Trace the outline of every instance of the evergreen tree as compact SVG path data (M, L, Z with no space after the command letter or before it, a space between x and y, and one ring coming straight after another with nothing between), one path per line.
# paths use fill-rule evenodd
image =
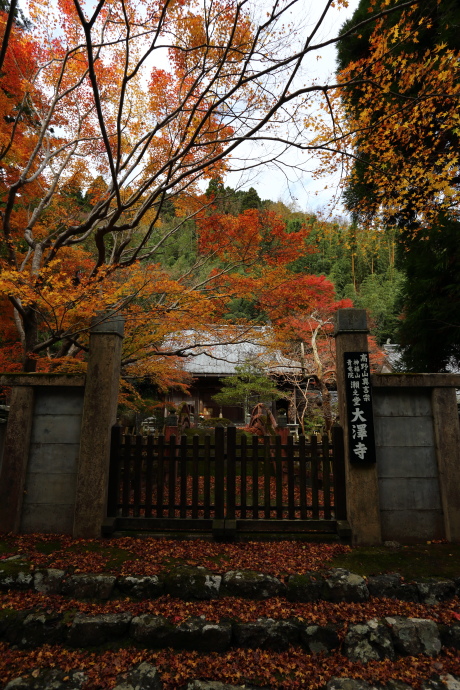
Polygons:
M460 364L460 262L459 223L444 218L442 228L434 228L425 236L418 235L410 239L409 251L401 250L401 259L407 276L404 289L404 319L401 323L399 334L405 365L412 371L445 371Z
M228 405L241 405L244 409L245 416L259 402L271 402L280 398L284 397L282 392L278 390L272 379L268 376L258 362L251 360L247 360L244 364L235 366L235 374L221 380L222 382L222 390L212 398L219 406Z
M260 209L262 206L262 202L256 190L251 186L247 192L241 192L241 212L249 209Z

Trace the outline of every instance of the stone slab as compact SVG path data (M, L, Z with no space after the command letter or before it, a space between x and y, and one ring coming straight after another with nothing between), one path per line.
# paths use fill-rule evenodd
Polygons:
M402 389L397 391L376 389L373 393L373 405L374 417L416 417L420 416L431 417L432 413L431 399L430 392L422 389L421 391L411 391Z
M378 417L374 419L375 425L375 431L376 447L386 447L397 446L401 447L434 446L434 435L432 419L424 417Z
M403 543L417 542L443 538L444 532L443 515L441 511L412 511L408 510L394 511L389 511L381 510L382 537L383 541L397 541Z
M381 478L379 481L379 488L380 506L381 510L392 510L396 511L409 510L441 510L441 504L438 479L429 478L398 478Z
M79 444L75 443L71 444L44 444L32 443L30 447L29 462L29 472L43 473L50 472L58 474L64 474L75 473L77 469L79 450Z
M24 504L52 504L56 505L69 504L75 502L76 480L76 473L71 474L37 473L29 473L27 477L25 486L26 494L24 498Z
M438 474L435 451L433 447L380 447L376 450L378 474L379 478L388 477L437 477Z
M460 374L436 373L428 373L422 374L416 373L412 374L408 373L390 373L386 374L375 374L371 375L371 382L373 387L398 388L434 388L441 387L460 388Z
M334 334L337 335L344 332L368 332L367 313L365 309L348 308L338 309L336 313L335 328Z
M74 504L68 505L63 504L59 505L41 504L24 504L23 508L21 526L21 531L27 533L33 533L38 532L62 534L72 534L74 514Z
M64 388L50 387L51 388L38 389L36 393L34 414L38 415L55 414L64 415L81 415L83 407L83 389L75 388L68 389Z
M36 415L33 420L31 438L31 443L78 443L80 439L81 416L67 415Z

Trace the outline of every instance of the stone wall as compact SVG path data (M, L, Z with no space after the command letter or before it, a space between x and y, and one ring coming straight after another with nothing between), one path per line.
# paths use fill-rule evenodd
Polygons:
M4 444L3 462L0 468L0 532L36 532L70 534L76 537L97 538L101 536L101 528L106 515L111 429L116 419L123 333L123 319L116 314L102 314L94 318L90 334L87 374L33 373L0 374L0 385L12 388L9 415Z
M30 444L29 457L25 483L25 492L20 527L21 532L41 532L72 533L74 516L81 422L84 391L83 387L43 387L36 388Z
M373 397L377 463L382 533L382 540L408 541L429 540L444 537L443 513L442 509L436 455L431 397L429 389L395 389L375 388Z
M445 538L457 542L460 526L458 504L458 491L460 487L460 428L456 406L455 387L460 385L460 376L449 374L380 374L371 377L372 382L378 482L382 540L394 540L407 543ZM438 399L443 401L443 405L438 405Z
M340 419L345 431L345 464L347 484L347 517L350 524L353 544L377 544L387 540L414 542L444 538L453 542L460 541L460 427L455 389L460 387L460 374L371 374L371 385L374 408L375 454L370 452L358 462L350 447L350 435L354 415L365 414L350 404L345 393L348 374L346 364L352 354L361 355L368 352L368 330L365 310L344 309L338 310L335 330L338 397ZM370 443L373 436L365 431Z

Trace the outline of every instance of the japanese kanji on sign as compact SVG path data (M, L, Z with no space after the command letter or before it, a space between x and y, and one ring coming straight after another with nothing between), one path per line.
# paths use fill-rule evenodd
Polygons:
M369 359L367 352L344 352L345 370L345 381L348 416L347 420L348 430L350 461L354 463L367 464L376 463L373 412L371 394Z

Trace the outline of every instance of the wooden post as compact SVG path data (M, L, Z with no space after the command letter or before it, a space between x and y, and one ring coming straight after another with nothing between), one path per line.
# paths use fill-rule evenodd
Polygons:
M225 470L225 427L217 425L215 429L215 519L225 519L224 509L225 499L224 492Z
M378 478L376 464L359 464L351 462L348 423L349 416L351 412L348 408L345 390L347 372L345 367L344 354L352 352L363 353L368 353L368 332L366 311L358 309L342 309L337 312L335 333L336 345L336 363L338 398L340 422L344 429L345 471L346 477L347 515L352 531L352 540L354 544L381 544L381 529L379 503Z
M236 490L236 464L237 460L236 455L236 426L229 426L227 430L227 503L226 518L234 520L235 518Z
M122 441L122 431L119 425L112 426L111 437L111 445L108 490L108 494L107 517L116 517L118 508L119 476L120 478L120 448Z

